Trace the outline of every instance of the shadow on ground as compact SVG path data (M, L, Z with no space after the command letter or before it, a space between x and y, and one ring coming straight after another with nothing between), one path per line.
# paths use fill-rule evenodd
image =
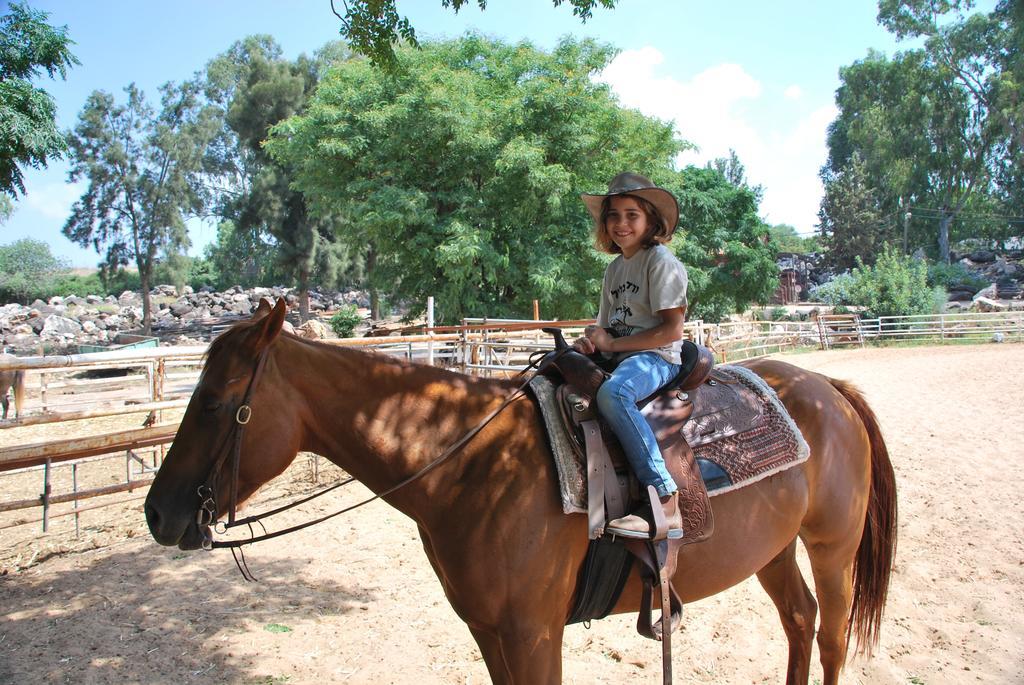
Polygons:
M230 652L233 639L240 634L282 633L283 639L300 640L302 622L347 613L375 599L367 590L320 578L315 584L303 578L304 560L260 560L252 566L261 582L249 584L240 577L229 554L184 553L134 539L115 552L109 550L102 556L83 555L41 565L30 571L0 577L0 682L91 683L164 682L274 682L277 675L252 672L250 657Z

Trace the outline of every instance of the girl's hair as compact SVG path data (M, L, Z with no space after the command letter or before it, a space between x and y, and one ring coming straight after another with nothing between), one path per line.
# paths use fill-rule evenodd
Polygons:
M672 237L672 233L658 210L652 203L640 196L628 194L623 194L606 196L602 201L600 219L594 226L596 244L599 250L612 254L621 253L621 248L613 242L607 230L607 220L613 197L629 197L635 200L646 216L648 225L648 234L644 237L643 247L647 249L658 244L664 244L670 241Z

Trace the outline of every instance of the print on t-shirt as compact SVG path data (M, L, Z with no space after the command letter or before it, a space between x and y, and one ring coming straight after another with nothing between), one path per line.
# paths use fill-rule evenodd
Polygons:
M609 319L609 327L613 329L616 337L623 337L631 335L637 330L635 326L627 324L628 319L633 316L633 312L629 305L628 295L639 293L641 287L629 280L611 289L610 293L616 305ZM625 301L619 302L624 294L627 294Z
M622 337L632 335L636 330L634 326L628 326L625 322L628 317L632 316L633 312L628 305L623 304L616 307L611 316L609 322L609 327L615 331L615 337Z

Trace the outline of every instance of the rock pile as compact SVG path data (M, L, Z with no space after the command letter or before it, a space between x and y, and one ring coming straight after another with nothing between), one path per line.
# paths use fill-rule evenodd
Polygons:
M988 249L977 249L965 254L953 254L955 258L970 271L995 286L995 292L990 295L993 299L1021 299L1024 294L1024 251L1020 250L1007 251L1000 254ZM951 299L973 299L979 292L971 292L969 287L961 288L968 296L954 297L955 293L951 290Z
M4 346L18 354L75 353L79 345L115 345L119 333L139 333L143 317L142 297L136 292L126 291L119 296L52 297L46 303L39 299L29 305L9 304L0 307L0 337ZM173 286L161 285L151 291L153 335L163 342L187 344L207 341L227 324L250 315L258 305L261 298L284 298L293 309L290 317L298 324L298 296L292 288L261 288L243 289L239 285L221 293L205 289L195 293L187 285L180 296ZM349 304L364 308L369 306L368 296L360 291L341 292L316 290L310 292L309 305L312 314L321 314Z

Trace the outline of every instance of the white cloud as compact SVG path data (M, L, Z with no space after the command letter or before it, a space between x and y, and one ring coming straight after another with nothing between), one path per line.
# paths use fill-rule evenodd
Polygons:
M670 77L657 76L654 71L663 61L663 55L651 46L637 51L626 51L617 56L601 75L601 80L609 84L622 104L663 120L673 120L682 137L700 147L700 158L711 158L727 155L730 148L736 148L736 140L754 141L757 137L752 128L740 119L733 111L737 103L758 98L763 90L760 83L736 64L721 64L698 74L690 81L682 82Z
M728 156L730 148L735 151L746 168L749 182L765 187L761 213L769 223L789 223L805 234L814 230L822 189L817 173L826 156L825 131L837 113L834 105L823 106L802 117L791 116L774 125L766 112L769 106L793 110L796 96L804 96L799 86L789 86L782 95L789 103L768 102L762 84L739 64L725 63L714 66L685 80L660 74L664 57L656 48L646 47L640 50L626 51L617 56L600 77L617 95L622 104L663 120L673 120L681 137L695 144L699 150L684 153L679 160L683 164L702 165L715 158Z
M64 221L70 216L73 203L78 200L88 187L83 183L44 183L28 187L23 201L23 205L50 219Z

